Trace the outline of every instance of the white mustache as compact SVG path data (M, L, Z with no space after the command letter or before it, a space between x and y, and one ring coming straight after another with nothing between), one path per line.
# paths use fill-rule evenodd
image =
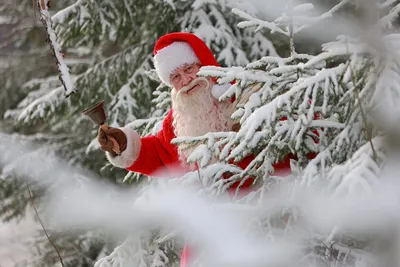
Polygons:
M181 93L185 93L194 87L194 86L199 85L203 82L205 83L207 89L209 86L209 82L207 78L203 77L198 77L193 80L186 86L182 87L178 92L178 96Z

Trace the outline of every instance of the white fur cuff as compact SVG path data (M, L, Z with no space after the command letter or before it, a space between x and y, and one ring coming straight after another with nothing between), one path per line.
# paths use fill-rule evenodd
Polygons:
M106 156L110 163L117 167L123 168L127 168L131 166L137 159L139 155L141 147L141 138L137 132L133 130L128 127L123 127L125 128L118 128L126 135L127 141L127 146L125 150L121 153L121 155L113 157L110 153L106 152Z

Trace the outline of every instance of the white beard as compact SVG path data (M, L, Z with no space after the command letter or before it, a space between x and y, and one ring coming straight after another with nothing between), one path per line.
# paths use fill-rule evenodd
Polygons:
M198 77L189 84L187 88L183 88L178 92L173 88L171 93L173 113L173 125L176 137L194 137L203 135L209 132L215 132L230 131L233 123L230 117L232 115L229 107L231 103L228 101L220 102L212 96L211 92L212 82L204 77ZM196 147L195 145L188 148L186 144L178 144L178 151L181 163L186 164L187 159ZM202 88L198 88L189 95L185 93L186 89L194 86L196 84L200 84Z

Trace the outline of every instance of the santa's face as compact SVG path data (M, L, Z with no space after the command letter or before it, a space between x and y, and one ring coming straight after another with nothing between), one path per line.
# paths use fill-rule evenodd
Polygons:
M183 66L177 69L170 75L170 79L172 87L177 91L181 91L181 90L185 91L185 93L189 94L198 89L197 83L192 85L194 86L189 88L188 87L197 77L197 73L199 72L201 65L197 63L194 63L190 64L186 64Z
M200 64L196 63L191 64L187 64L175 70L170 76L170 81L173 87L171 93L173 105L174 109L179 107L180 110L185 110L186 115L190 115L190 110L195 110L202 107L202 103L203 105L206 100L208 105L214 103L209 99L211 87L213 84L212 79L203 77L198 77L197 74L201 66Z

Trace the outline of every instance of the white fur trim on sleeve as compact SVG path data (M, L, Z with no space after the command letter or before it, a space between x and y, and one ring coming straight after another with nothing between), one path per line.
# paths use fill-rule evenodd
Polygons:
M230 84L224 84L220 85L217 84L213 85L211 89L211 94L212 92L213 97L219 100L220 97L230 88Z
M122 130L126 136L127 140L127 146L125 150L121 153L121 155L113 157L109 152L106 152L106 156L107 158L114 166L122 168L126 168L131 166L137 159L139 155L141 147L141 138L137 132L127 127L120 128L120 130Z
M200 61L191 47L188 43L184 42L173 42L173 43L159 50L154 57L154 62L155 68L159 77L165 85L171 86L170 80L170 76L174 70L186 64L200 63Z

